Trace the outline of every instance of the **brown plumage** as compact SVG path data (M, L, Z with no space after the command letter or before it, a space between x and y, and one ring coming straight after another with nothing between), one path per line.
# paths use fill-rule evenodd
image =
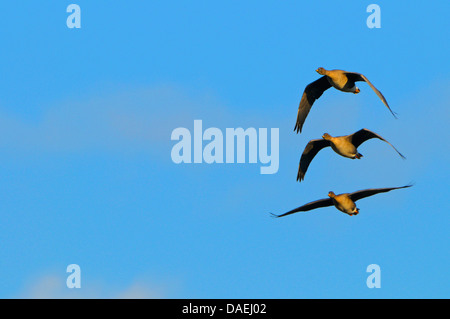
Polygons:
M294 129L297 133L301 133L304 122L315 100L319 99L323 92L332 87L344 92L350 92L356 94L360 92L360 88L356 87L355 82L362 81L366 82L374 91L393 115L396 119L396 114L392 111L382 93L362 74L354 72L349 72L341 70L326 70L323 68L319 68L315 71L324 76L307 85L302 95L299 105L296 124Z
M304 212L323 207L334 206L339 210L351 216L359 214L359 210L356 206L355 202L360 199L374 195L380 193L388 192L392 190L406 188L413 186L411 185L407 185L400 187L383 188L373 189L367 189L358 191L351 193L347 193L336 195L332 192L328 193L329 198L319 200L311 202L287 212L283 214L279 215L272 214L272 216L277 217L277 218L282 217L299 212Z
M364 156L358 152L357 148L366 141L373 138L377 138L387 143L404 159L406 158L390 143L379 135L367 129L362 129L354 133L346 136L331 137L327 132L323 135L322 139L317 139L309 141L302 154L299 164L297 177L297 181L302 181L311 162L320 150L329 146L338 154L344 157L355 159L359 159Z

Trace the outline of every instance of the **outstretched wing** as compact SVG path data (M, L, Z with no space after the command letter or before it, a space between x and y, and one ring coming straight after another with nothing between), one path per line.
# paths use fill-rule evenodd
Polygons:
M333 202L331 198L325 198L327 199L322 199L315 201L309 203L297 208L283 214L279 215L272 214L272 216L277 217L281 217L285 216L299 212L302 212L312 210L318 208L330 206L334 205L333 204Z
M296 124L294 130L298 133L302 131L302 127L307 116L314 102L322 95L324 91L331 87L331 85L328 80L326 76L322 76L322 77L306 86L304 91L299 105Z
M413 186L411 185L405 185L407 186L397 187L387 188L369 189L357 191L353 193L349 194L349 197L354 201L380 193L388 192L392 190L406 188Z
M377 138L387 143L405 160L405 156L404 156L390 143L379 135L365 128L358 131L351 135L351 141L353 145L357 148L363 143L368 140L373 138Z
M329 140L322 139L315 139L317 140L313 140L309 141L302 154L299 164L297 179L297 181L301 182L303 180L307 170L311 162L318 152L323 148L331 145Z
M387 101L383 95L367 78L362 74L354 72L346 72L346 75L350 81L356 82L359 81L363 81L367 83L373 90L382 101L384 104L389 110L395 118L397 118L396 113L392 111L387 102Z

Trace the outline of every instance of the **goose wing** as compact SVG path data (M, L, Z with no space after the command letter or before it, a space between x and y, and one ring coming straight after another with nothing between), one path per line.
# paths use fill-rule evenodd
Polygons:
M351 135L350 134L352 144L357 148L363 143L368 140L373 138L377 138L387 143L404 159L405 159L405 155L404 157L393 145L376 133L364 128L358 131Z
M387 101L383 95L367 78L362 74L354 72L346 72L345 74L349 80L355 82L359 81L363 81L367 83L373 90L382 101L384 104L389 110L395 118L397 118L396 113L392 111L387 102Z
M355 202L356 201L360 199L374 195L380 193L388 192L392 190L406 188L413 186L411 185L405 185L407 186L397 187L387 188L369 189L357 191L349 194L350 199Z
M331 198L325 198L327 199L322 199L308 203L304 205L299 207L280 215L272 214L272 216L277 217L281 217L285 216L299 212L302 212L312 210L318 208L330 206L334 205L333 204L333 202Z
M297 179L297 181L301 182L303 180L307 170L311 162L318 152L325 147L330 146L330 141L323 139L315 139L317 140L313 140L309 141L302 154L299 164Z
M298 133L302 131L302 127L307 116L314 102L322 95L324 91L331 87L331 85L328 80L326 76L322 76L322 77L306 86L300 101L298 110L297 119L294 130Z

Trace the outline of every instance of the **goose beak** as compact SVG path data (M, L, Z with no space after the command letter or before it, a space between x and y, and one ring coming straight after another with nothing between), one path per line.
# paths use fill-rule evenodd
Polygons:
M354 93L355 94L356 94L360 93L360 89L358 88L357 87Z

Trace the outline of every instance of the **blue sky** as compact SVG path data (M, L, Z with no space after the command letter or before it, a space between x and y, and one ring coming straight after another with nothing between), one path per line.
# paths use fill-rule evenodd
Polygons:
M449 298L448 148L449 88L448 0L418 5L402 1L376 1L381 9L381 29L369 29L366 24L368 1L323 1L307 4L296 1L125 1L77 1L81 8L82 29L68 29L66 8L71 1L43 1L2 2L0 24L2 47L0 54L0 187L2 194L0 221L0 297L118 298L122 297L169 298ZM280 128L280 168L276 175L259 175L260 164L174 164L171 159L171 131L178 127L193 129L193 120L202 119L204 128ZM301 136L293 133L299 99L305 86L319 76L314 70L320 66L364 73L383 93L400 118L396 121L368 86L361 82L358 96L329 90L317 101L307 119ZM333 135L347 135L365 127L387 138L408 160L403 160L384 142L372 140L359 147L364 159L353 162L325 149L314 159L302 184L295 181L299 157L307 142L327 132ZM330 190L341 193L367 188L401 186L413 182L414 187L359 200L360 215L351 218L332 207L279 219L269 218L269 212L280 213L325 196ZM69 290L65 285L67 265L74 263L82 268L82 289ZM375 263L381 267L381 289L366 288L367 266Z

